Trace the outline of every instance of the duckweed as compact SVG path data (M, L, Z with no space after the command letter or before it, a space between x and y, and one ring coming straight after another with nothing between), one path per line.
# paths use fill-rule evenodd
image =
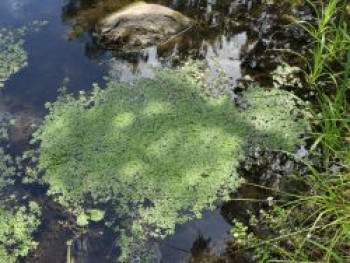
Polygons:
M129 218L129 227L121 227L125 237L122 240L125 258L131 253L132 234L141 240L146 240L146 236L163 237L174 232L175 225L196 218L200 218L202 210L215 208L215 201L229 199L229 193L235 190L242 182L236 171L249 143L258 144L274 150L292 151L297 143L301 142L300 135L305 131L305 122L296 118L295 108L296 98L288 92L276 89L267 91L258 87L252 87L245 95L247 107L244 111L236 108L229 96L223 95L213 97L206 95L204 81L196 74L188 73L199 68L193 65L188 65L176 72L168 70L160 71L154 80L141 80L132 86L115 82L108 82L108 88L103 90L97 87L91 95L81 94L76 98L70 95L60 98L57 102L48 105L50 112L41 127L35 134L35 142L40 143L39 167L46 172L42 179L50 185L49 194L53 195L59 202L81 214L82 209L91 209L105 203L112 204L116 215L121 218ZM88 223L83 215L80 223Z

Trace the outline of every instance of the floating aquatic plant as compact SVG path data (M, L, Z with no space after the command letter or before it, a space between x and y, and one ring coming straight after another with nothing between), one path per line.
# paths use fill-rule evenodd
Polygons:
M77 98L69 95L48 106L50 111L41 127L34 136L36 141L40 143L39 167L46 171L43 180L50 185L49 193L57 198L62 204L81 212L83 208L87 209L106 203L112 204L118 217L132 219L130 227L124 230L124 251L128 251L132 243L131 232L140 240L146 240L145 236L163 237L174 232L175 225L201 216L203 209L214 208L216 201L229 198L229 193L238 187L242 181L239 177L236 170L244 155L248 141L276 150L290 151L301 141L300 137L305 127L304 122L296 119L294 114L296 98L288 92L275 89L268 91L253 86L245 95L247 107L246 111L238 110L227 95L222 95L213 97L208 95L204 88L203 77L192 73L199 70L196 65L188 65L176 72L166 70L159 72L155 80L141 80L132 86L115 82L110 82L107 89L101 90L97 86L90 96L83 93ZM85 216L81 216L81 223L86 224L89 219Z
M77 224L80 226L84 226L88 225L90 221L97 222L101 221L104 217L105 216L105 212L101 210L95 209L91 209L86 212L82 213L77 216Z
M273 80L273 84L275 88L287 87L294 88L302 88L302 81L300 77L301 70L299 67L291 66L287 63L283 63L283 64L277 67L272 73Z
M47 23L47 21L34 21L28 25L18 28L0 28L0 89L4 87L5 82L14 74L18 73L22 69L28 65L28 55L24 48L24 39L28 32L37 32L41 30Z
M28 206L24 206L14 209L9 209L9 206L3 204L3 202L0 202L0 256L1 262L14 263L18 262L19 258L27 256L30 250L36 247L37 243L33 239L33 235L40 223L40 214L41 216L40 207L34 202L29 202Z
M6 154L2 145L7 143L8 137L7 131L12 121L10 117L4 113L0 113L0 118L0 261L10 263L18 262L19 258L24 257L36 246L33 235L40 223L40 217L41 213L40 208L37 203L30 201L22 200L18 200L14 187L16 173L15 162L10 156ZM0 89L3 88L5 83L11 76L27 66L28 57L26 52L23 47L24 43L24 38L29 29L37 31L45 25L46 21L35 21L26 27L14 29L0 28Z
M40 208L35 202L19 201L14 193L13 185L16 171L12 158L5 153L4 149L0 146L0 262L14 263L18 261L19 258L27 255L31 249L35 248L36 243L33 239L33 234L39 225L40 223ZM0 143L6 143L7 137L7 133L6 133L10 120L1 113L0 120Z
M0 28L0 88L4 88L4 83L9 79L11 75L15 74L23 68L27 66L27 62L28 58L27 54L23 47L24 42L23 38L25 34L25 29L14 29Z

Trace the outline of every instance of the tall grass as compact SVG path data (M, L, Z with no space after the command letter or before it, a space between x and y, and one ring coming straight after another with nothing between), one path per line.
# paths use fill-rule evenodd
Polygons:
M295 194L285 194L284 196L293 200L287 202L281 206L284 216L287 220L283 222L283 228L291 230L291 235L287 237L292 244L292 249L288 250L281 246L278 250L284 252L279 258L279 262L349 262L350 258L350 175L348 167L343 167L348 170L346 172L329 174L329 171L322 172L310 166L310 175L298 178L309 190ZM276 260L269 260L272 262L277 262ZM280 238L286 240L285 236Z
M345 9L346 10L347 1L332 0L326 1L316 1L316 3L310 0L306 2L311 6L315 13L316 23L302 21L298 21L299 26L303 28L314 40L314 47L312 50L312 59L308 60L308 67L307 80L310 85L317 86L328 84L327 82L332 81L336 85L340 74L345 73L340 70L341 66L344 70L344 56L347 55L343 52L350 49L350 47L348 26Z
M349 123L350 119L348 98L350 83L350 35L346 11L347 1L330 0L326 2L318 1L316 3L309 1L310 6L314 9L317 20L316 26L305 22L298 23L314 38L314 47L308 65L306 79L309 87L316 90L317 102L313 104L311 110L313 114L314 142L312 149L321 148L324 162L317 169L309 163L309 175L300 178L307 190L292 196L292 201L288 201L283 207L285 212L292 215L292 219L286 224L302 231L296 235L300 238L294 240L292 252L282 254L284 261L305 262L313 261L322 262L350 262L350 132ZM331 169L336 166L337 170Z
M311 110L314 116L315 124L314 134L316 138L314 148L320 143L323 145L324 155L327 159L331 153L347 154L349 150L347 144L346 139L349 134L349 106L347 102L347 94L349 90L350 50L350 36L347 16L346 11L347 1L330 0L326 2L321 1L317 1L318 5L308 0L308 2L315 12L317 22L316 25L309 22L300 21L299 25L311 35L314 39L314 47L308 65L306 79L311 88L316 89L318 103L315 104Z
M350 131L349 126L349 122L350 120L348 98L349 86L350 55L350 47L347 56L347 61L345 67L345 71L341 79L339 79L333 93L329 95L319 87L318 90L317 97L318 103L310 110L313 112L314 120L314 133L315 141L313 148L320 144L322 145L323 155L328 164L329 158L333 155L342 159L346 159L350 157L349 140Z

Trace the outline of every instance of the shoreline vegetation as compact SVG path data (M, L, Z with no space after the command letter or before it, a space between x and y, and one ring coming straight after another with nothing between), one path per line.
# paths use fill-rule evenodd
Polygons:
M347 1L307 1L316 14L315 25L309 22L297 21L295 23L309 33L313 40L309 56L301 58L306 62L307 66L304 70L306 82L303 88L314 90L316 95L309 108L312 115L312 142L308 158L304 158L302 162L307 168L307 172L285 179L290 186L275 192L275 197L269 197L270 208L260 213L261 218L251 217L250 226L237 221L232 231L236 241L233 246L238 250L247 250L254 254L259 262L349 262L350 258L350 131L349 123L350 119L349 104L350 70L350 16L348 11L350 7ZM268 235L256 235L252 229L258 224L262 224L269 229Z

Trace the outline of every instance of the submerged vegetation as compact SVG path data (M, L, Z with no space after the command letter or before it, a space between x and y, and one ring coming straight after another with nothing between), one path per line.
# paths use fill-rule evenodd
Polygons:
M107 89L103 90L96 88L91 95L81 94L78 99L68 95L49 106L50 112L41 128L35 135L35 140L40 143L39 167L46 171L43 180L50 185L49 193L66 206L72 207L78 215L83 208L93 208L105 203L113 203L116 216L133 220L124 231L127 245L132 245L132 239L145 240L148 235L155 237L163 237L174 232L175 225L200 216L202 211L215 205L215 201L227 199L230 192L237 188L242 181L237 174L236 169L244 156L244 152L248 142L275 150L291 151L301 140L301 136L306 127L304 120L297 119L296 98L287 92L275 89L268 91L253 86L245 94L246 110L238 109L228 95L211 96L205 93L204 74L200 72L197 64L190 63L175 73L167 70L159 72L156 80L140 81L133 86L129 86L115 82L110 82Z

